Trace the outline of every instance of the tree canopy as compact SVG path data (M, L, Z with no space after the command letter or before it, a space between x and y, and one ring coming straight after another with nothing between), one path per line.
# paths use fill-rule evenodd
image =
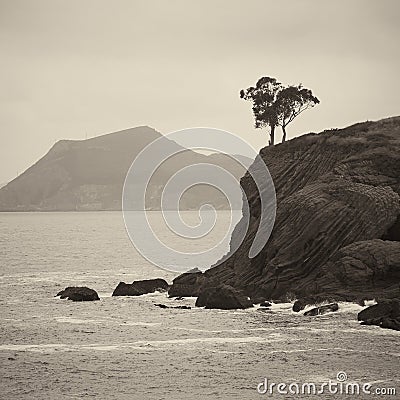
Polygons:
M253 113L255 120L255 128L262 128L268 126L270 127L270 139L269 144L274 145L274 136L275 128L278 124L277 114L275 109L275 105L277 94L282 88L282 84L274 78L268 77L262 77L257 82L255 87L249 87L248 89L240 91L240 96L242 99L251 101Z
M274 78L270 77L262 77L257 82L255 87L249 87L248 89L240 91L240 98L247 100L252 102L252 107L256 128L270 127L270 136L269 145L274 144L276 126L281 126L283 133L282 142L286 141L286 126L290 123L301 113L319 103L319 99L313 95L311 90L304 88L301 84L296 86L284 86Z

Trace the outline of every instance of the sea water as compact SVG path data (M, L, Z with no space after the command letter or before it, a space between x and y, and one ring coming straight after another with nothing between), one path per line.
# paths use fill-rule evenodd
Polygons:
M274 304L269 311L258 307L246 310L229 311L194 308L194 298L179 300L169 299L164 292L135 297L112 297L111 293L120 281L131 282L138 279L163 278L170 282L178 274L157 268L143 258L131 244L125 231L121 212L94 212L90 213L0 213L0 257L1 262L0 289L0 398L9 399L215 399L261 399L269 396L258 393L257 386L267 378L271 383L311 382L320 383L335 379L339 371L345 372L351 381L387 387L397 387L397 397L400 392L400 367L399 332L358 325L357 314L362 308L351 304L340 304L339 312L316 317L308 317L291 312L291 304ZM98 291L102 301L78 303L53 297L66 286L89 286ZM170 306L187 305L193 309L159 309L154 303L162 303ZM299 398L339 398L331 393L314 396L303 395ZM293 395L273 394L277 398L293 398ZM362 393L358 398L375 398ZM224 249L228 250L229 238Z

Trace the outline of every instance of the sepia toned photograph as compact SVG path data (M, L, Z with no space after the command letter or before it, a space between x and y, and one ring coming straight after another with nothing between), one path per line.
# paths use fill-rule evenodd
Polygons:
M88 399L123 400L400 399L400 2L396 0L201 0L0 0L0 360L0 400L39 400Z

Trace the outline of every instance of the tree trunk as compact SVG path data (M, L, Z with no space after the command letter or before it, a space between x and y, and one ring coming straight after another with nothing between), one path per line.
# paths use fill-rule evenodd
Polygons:
M283 135L282 138L282 142L283 144L286 140L286 127L284 126L282 126Z
M275 130L275 126L271 126L270 136L269 145L274 145Z

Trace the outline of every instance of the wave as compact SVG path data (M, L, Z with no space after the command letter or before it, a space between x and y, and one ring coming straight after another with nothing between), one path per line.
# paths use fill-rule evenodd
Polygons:
M68 317L56 317L55 320L60 323L77 324L102 324L108 322L122 326L159 326L163 324L160 322L155 322L133 321L129 321L117 322L111 319L83 319Z
M87 350L104 351L108 351L134 349L140 349L138 350L164 348L170 346L179 345L204 343L215 344L232 344L255 343L268 343L272 341L282 340L278 338L267 338L252 336L250 337L228 337L222 338L218 337L198 338L175 339L165 340L143 341L144 340L129 343L107 344L102 343L86 344L73 345L67 344L6 344L0 345L0 351L24 351L41 352L72 351L83 351Z

